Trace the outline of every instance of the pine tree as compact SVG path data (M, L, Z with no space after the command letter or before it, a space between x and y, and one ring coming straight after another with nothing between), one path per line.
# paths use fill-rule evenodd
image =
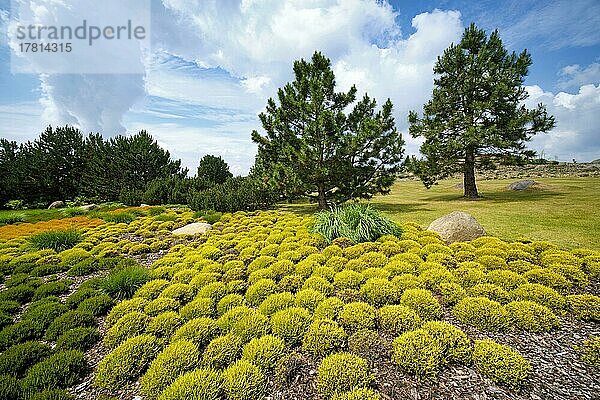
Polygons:
M486 32L472 24L465 31L459 44L451 44L439 58L434 67L435 78L432 98L424 107L424 115L420 119L414 111L409 114L410 132L413 137L425 138L420 150L425 158L417 170L427 188L437 180L457 172L462 172L464 177L464 196L470 198L479 197L475 180L475 169L487 160L483 156L512 152L517 153L525 152L525 144L536 133L549 131L555 124L554 118L548 115L544 106L540 104L534 109L528 109L521 103L529 96L523 84L532 60L526 49L517 55L506 50L496 30L487 38Z
M232 173L229 170L228 164L219 156L209 155L204 156L200 161L197 171L197 177L213 184L220 184L225 182L229 178L233 177Z

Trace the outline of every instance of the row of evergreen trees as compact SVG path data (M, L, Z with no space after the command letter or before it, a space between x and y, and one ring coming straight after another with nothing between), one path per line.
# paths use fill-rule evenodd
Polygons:
M188 169L182 168L180 160L173 160L168 151L160 147L148 132L143 131L131 136L118 136L105 140L100 134L94 133L84 136L82 132L74 127L66 126L57 128L49 127L35 140L20 144L0 138L0 206L11 200L20 200L30 207L44 207L54 200L74 200L78 198L96 202L119 201L132 205L143 202L151 204L191 204L195 194L224 183L233 176L223 158L208 155L201 159L196 177L187 177Z

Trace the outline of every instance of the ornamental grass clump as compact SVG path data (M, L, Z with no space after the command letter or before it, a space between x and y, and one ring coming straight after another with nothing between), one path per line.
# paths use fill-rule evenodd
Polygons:
M29 237L28 240L34 248L39 250L46 249L51 249L57 252L60 252L71 248L83 240L83 236L79 231L73 230L65 230L63 231L55 230L42 232Z
M129 266L119 270L114 271L104 279L101 285L102 290L113 298L120 300L131 298L140 287L150 279L150 274L148 270L139 266Z

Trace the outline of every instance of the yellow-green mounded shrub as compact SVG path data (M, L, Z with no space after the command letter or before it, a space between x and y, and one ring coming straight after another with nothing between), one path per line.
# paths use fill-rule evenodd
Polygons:
M101 361L96 370L96 374L94 384L99 387L109 389L119 389L128 382L135 381L147 368L154 359L161 349L162 345L161 340L151 335L141 335L129 339L120 345L110 353Z
M377 310L377 319L379 327L384 331L392 335L396 336L407 331L417 329L422 323L421 319L417 313L412 309L408 307L400 305L388 305Z
M476 340L474 345L473 358L474 366L479 372L498 383L504 384L513 389L519 389L531 371L531 364L517 352L509 347L495 342L491 340Z
M474 262L463 262L458 265L457 269L453 270L452 272L455 277L457 281L462 287L467 288L471 287L484 282L487 274L483 271L483 267L479 264Z
M242 316L231 325L231 332L239 336L245 344L254 338L258 338L269 333L271 328L269 318L257 311L251 310L252 311Z
M467 289L467 294L471 297L484 297L497 302L504 304L510 301L511 297L508 292L501 287L494 284L486 283L481 283Z
M517 273L513 271L509 270L493 270L488 273L486 277L486 282L494 284L499 286L505 290L508 291L512 290L521 285L527 283L527 281L524 277Z
M378 307L388 304L394 304L399 302L400 292L396 285L386 279L380 278L370 278L361 286L360 291L361 294L366 301L373 306Z
M198 290L211 283L217 282L220 277L220 273L210 272L202 272L196 274L192 279L189 284L194 288Z
M427 321L440 319L442 314L442 310L440 305L431 292L425 289L409 289L404 291L400 300L400 304L411 308L416 311L422 320Z
M180 376L160 394L159 400L179 400L183 399L190 400L220 400L223 396L222 384L223 380L219 372L209 369L197 369Z
M444 282L439 285L439 291L442 298L442 304L449 306L453 306L465 297L467 296L466 292L464 288L458 284L454 282Z
M333 396L332 400L381 400L381 396L376 392L370 389L366 388L359 388L348 392L337 394Z
M104 345L109 349L113 349L127 339L144 333L151 319L149 316L143 313L134 311L125 315L118 320L117 323L108 330L103 340Z
M524 284L513 290L510 294L513 300L525 300L532 301L545 306L555 311L563 310L566 302L564 297L559 293L553 289L539 284Z
M301 342L312 321L312 319L309 311L304 308L298 307L292 307L277 312L272 316L271 321L272 330L273 334L283 339L288 346L292 347Z
M529 283L534 284L540 284L554 289L558 291L565 291L569 289L571 285L569 281L563 276L547 268L538 268L525 272L523 275Z
M375 309L369 304L362 302L351 302L353 303L346 304L338 316L339 323L347 332L351 333L363 329L374 329L376 324L376 316Z
M338 317L344 306L344 302L336 297L329 297L319 303L314 313L314 319L327 319L336 320Z
M324 266L320 266L322 267L317 267L313 272L313 276L316 276L324 278L329 282L332 282L336 273L336 271L332 268Z
M497 302L484 297L466 297L457 304L452 310L453 315L462 322L476 327L479 329L495 332L508 330L510 328L511 320L509 315L504 306Z
M365 276L361 273L356 271L350 270L344 270L339 272L334 275L334 285L338 290L347 289L358 289L365 280Z
M316 276L311 276L305 280L304 285L303 283L302 289L310 289L315 290L320 292L326 296L330 295L334 289L333 285L326 279L322 277Z
M265 398L267 380L265 376L257 366L246 360L239 360L223 371L223 387L228 400L245 400L250 399L261 400Z
M220 300L217 304L216 309L218 315L221 316L231 309L235 307L244 305L245 301L244 297L239 294L233 293L227 295Z
M548 331L560 327L560 321L550 309L537 303L529 301L514 301L507 304L505 307L514 325L519 329L534 332L539 332Z
M295 305L298 307L302 307L314 312L320 302L322 302L326 297L322 292L312 289L304 289L297 292L295 298Z
M348 348L350 352L368 360L372 362L389 358L391 348L389 344L381 337L377 331L367 329L363 329L354 333L348 337Z
M470 340L464 332L455 326L443 321L429 321L422 326L422 329L429 333L439 345L441 349L442 361L443 364L453 363L470 364L472 356L472 345Z
M594 321L596 322L600 321L600 297L589 294L585 294L581 295L571 295L567 296L567 306L572 315L579 319L586 321Z
M199 364L200 351L194 343L187 341L181 340L171 344L159 353L157 357L151 364L147 371L143 376L140 382L141 394L148 399L156 399L179 375L197 368Z
M269 295L259 306L259 311L263 314L267 316L271 316L276 312L286 308L293 307L295 298L293 294L289 292L282 292Z
M196 297L195 299L183 306L179 312L181 317L186 320L190 320L195 318L199 318L203 317L210 318L214 316L215 304L213 298L203 297Z
M278 286L273 280L269 279L261 279L247 288L246 295L246 302L253 306L258 306L270 295L278 292Z
M181 283L174 283L165 288L161 293L159 297L163 297L172 298L178 300L182 304L189 302L194 296L195 292L193 287L187 284Z
M216 369L222 369L226 368L241 356L243 345L242 339L233 334L228 334L226 335L217 337L209 343L204 352L202 362L205 367Z
M423 283L425 288L431 290L439 290L440 283L449 282L454 282L456 279L452 273L446 268L442 267L434 267L423 271L419 276L419 280Z
M254 338L242 348L242 358L252 363L263 371L266 372L274 369L277 362L285 353L285 344L283 340L278 337L270 335L266 335L259 338Z
M177 311L180 305L178 301L174 299L162 297L150 301L144 308L144 313L152 317L168 311Z
M208 298L212 299L215 304L225 296L228 294L228 290L226 284L222 282L213 282L204 286L198 290L196 297L201 298Z
M182 318L175 311L171 311L160 314L152 319L148 325L146 329L146 333L151 334L157 337L169 339L175 332L184 322Z
M279 282L279 287L281 291L295 293L301 288L304 282L304 278L300 275L296 274L290 274L292 275L287 275L282 278Z
M203 317L190 320L177 329L172 338L172 342L179 340L187 340L195 343L198 347L202 348L208 344L213 338L217 336L219 329L216 323L213 319Z
M246 306L237 306L227 311L217 320L217 324L222 331L226 332L230 331L234 323L238 321L245 316L254 312L254 310Z
M318 368L317 375L317 390L321 397L327 400L338 394L340 394L360 388L368 388L374 380L366 360L353 354L343 352L330 355L324 358Z
M334 321L329 319L320 319L314 321L310 326L304 337L302 346L304 351L305 351L316 357L323 357L331 353L342 349L345 345L347 336L345 331Z
M600 367L600 336L590 336L583 344L582 346L577 346L576 349L580 354L581 360L587 364L592 365L590 366Z
M425 329L417 329L417 330L405 332L393 341L393 354L392 359L402 370L415 375L418 379L433 378L437 375L438 370L442 361L443 352L440 343L436 340Z

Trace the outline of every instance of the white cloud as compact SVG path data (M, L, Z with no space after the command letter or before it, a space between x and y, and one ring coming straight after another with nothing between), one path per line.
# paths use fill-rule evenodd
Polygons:
M0 105L0 136L9 140L13 140L19 142L24 142L35 138L35 136L45 128L41 118L41 114L42 110L36 100L29 102L23 102L6 105Z
M578 93L572 94L561 92L555 94L545 91L538 86L528 86L527 89L530 96L525 105L532 107L539 103L546 105L548 112L556 118L556 126L550 133L535 135L529 147L541 153L543 151L546 158L552 159L556 156L559 160L568 161L574 158L579 161L589 161L600 158L600 112L600 85L589 84L580 87Z
M563 89L576 88L586 84L595 83L600 83L600 63L595 62L584 68L577 64L567 66L561 69L559 73L560 78L558 82L558 88Z

